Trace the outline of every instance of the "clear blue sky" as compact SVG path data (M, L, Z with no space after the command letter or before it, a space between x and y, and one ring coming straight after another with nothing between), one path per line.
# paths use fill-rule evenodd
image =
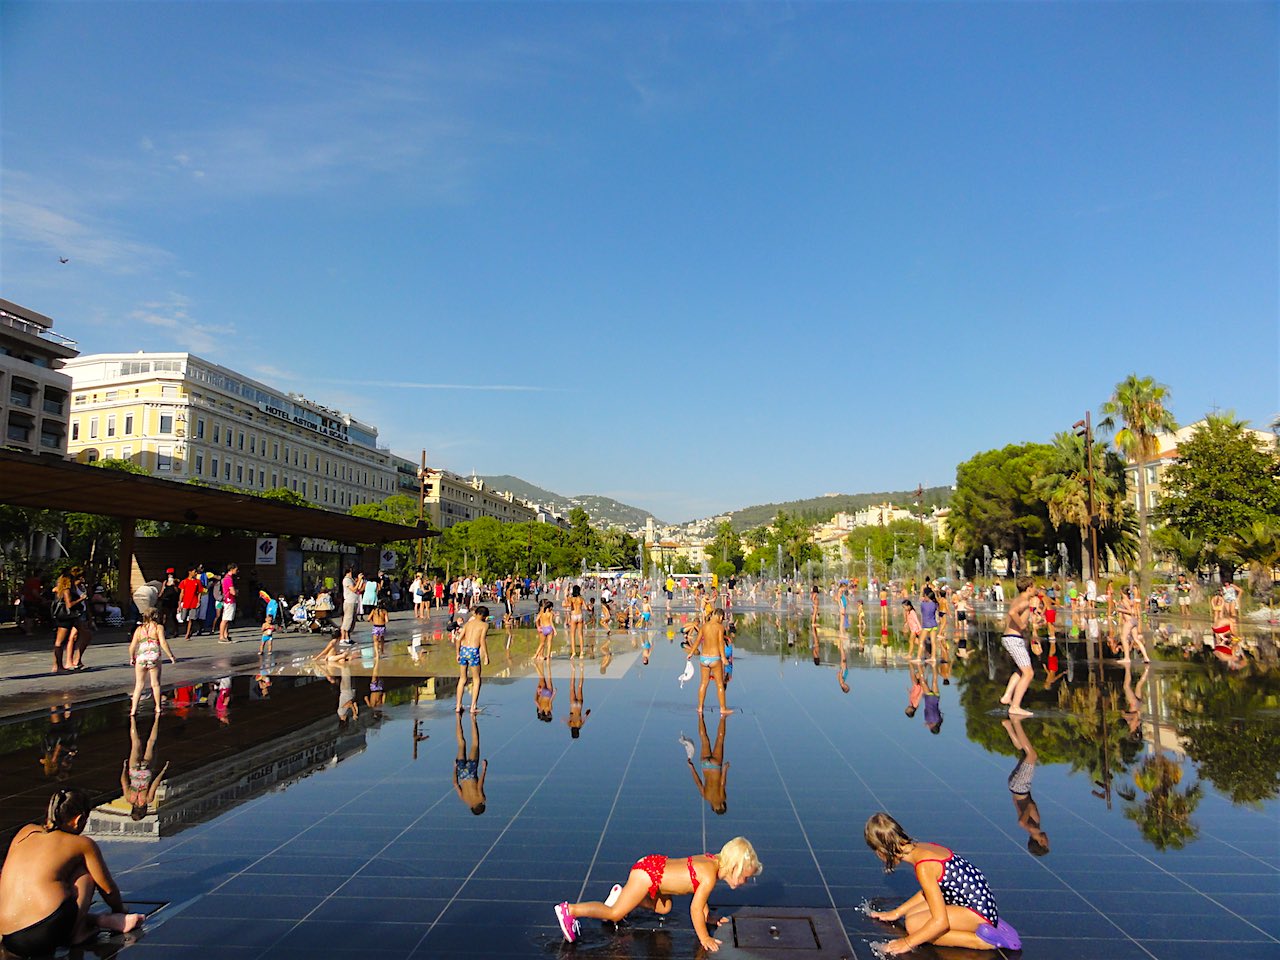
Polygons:
M3 226L0 295L50 315L86 352L188 349L374 422L393 449L460 472L513 473L562 493L607 493L674 521L774 499L952 483L957 462L995 445L1048 438L1100 404L1130 371L1168 384L1176 417L1190 423L1216 405L1263 426L1280 409L1277 238L1277 4L1264 4L315 4L6 2L2 16Z

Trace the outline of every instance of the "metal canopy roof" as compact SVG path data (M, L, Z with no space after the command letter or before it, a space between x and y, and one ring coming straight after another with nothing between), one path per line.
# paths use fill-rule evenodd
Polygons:
M0 449L0 503L26 507L90 513L114 517L193 524L286 536L323 538L347 543L378 543L422 539L439 534L434 531L289 504L241 493L75 463L58 458Z

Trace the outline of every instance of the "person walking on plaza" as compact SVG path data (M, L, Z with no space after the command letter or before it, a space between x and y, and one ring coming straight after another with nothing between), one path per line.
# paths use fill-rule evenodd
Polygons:
M75 596L70 576L62 575L56 580L51 611L55 629L54 652L54 668L52 672L56 674L77 669L77 665L72 634L80 615L79 611L84 602Z
M144 622L137 627L132 638L129 649L129 662L135 669L135 684L132 696L130 716L136 715L144 686L149 680L156 712L161 710L161 658L163 653L173 663L177 663L166 639L164 625L165 617L159 609L154 609L145 616Z
M229 629L235 618L237 606L237 592L235 580L238 570L238 564L232 563L227 566L226 574L221 578L222 605L219 626L219 642L226 643L233 642L229 636Z
M715 608L708 619L699 630L696 639L689 648L687 660L691 662L694 655L698 656L701 668L701 681L698 694L698 712L703 713L707 689L712 679L716 682L720 713L726 715L733 712L726 706L725 669L727 663L723 625L725 612L720 608Z
M487 638L489 610L483 606L477 606L472 610L470 618L456 634L457 661L459 665L459 679L455 707L457 713L463 713L462 699L469 679L472 687L470 711L474 714L478 711L478 697L482 681L482 665L489 665Z
M1018 592L1007 612L1002 644L1014 661L1015 669L999 702L1007 706L1009 717L1026 717L1034 715L1022 707L1022 700L1034 677L1034 673L1025 637L1036 587L1034 579L1028 576L1020 576L1016 582Z
M339 638L340 642L348 645L351 641L351 633L358 615L363 588L362 577L353 564L347 570L342 580L343 604Z
M185 624L185 640L191 640L193 629L197 623L202 589L200 582L196 575L196 568L189 568L188 574L178 585L180 599L177 615L178 624Z

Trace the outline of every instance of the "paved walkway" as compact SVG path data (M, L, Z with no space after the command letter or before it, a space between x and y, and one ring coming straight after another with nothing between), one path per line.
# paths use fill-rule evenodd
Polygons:
M128 663L129 634L122 630L99 631L84 656L85 670L70 674L52 674L52 632L42 631L32 638L17 634L0 635L0 720L47 710L54 702L72 702L84 705L129 694L134 686L134 669ZM198 636L188 641L179 636L168 641L179 663L164 663L162 676L164 689L254 669L259 663L260 624L246 622L231 630L232 643L220 643L215 635ZM415 619L411 610L391 613L387 640L409 640L414 632L426 632L428 642L437 631L443 631L448 618L447 610L434 610L426 622ZM273 641L275 663L282 664L317 653L328 639L315 634L277 632ZM528 600L516 604L518 618L536 613L536 602ZM354 635L357 641L369 642L370 625L358 622ZM500 612L500 605L490 604L490 610Z

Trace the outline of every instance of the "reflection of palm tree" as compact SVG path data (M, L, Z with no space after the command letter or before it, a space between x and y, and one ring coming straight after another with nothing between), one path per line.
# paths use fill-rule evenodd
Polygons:
M1198 837L1198 828L1191 818L1201 799L1203 791L1199 781L1184 789L1177 788L1182 778L1182 767L1168 757L1158 754L1144 760L1134 775L1134 785L1146 796L1137 803L1137 791L1129 791L1125 797L1130 801L1125 810L1125 817L1138 824L1144 838L1159 850L1180 849Z

